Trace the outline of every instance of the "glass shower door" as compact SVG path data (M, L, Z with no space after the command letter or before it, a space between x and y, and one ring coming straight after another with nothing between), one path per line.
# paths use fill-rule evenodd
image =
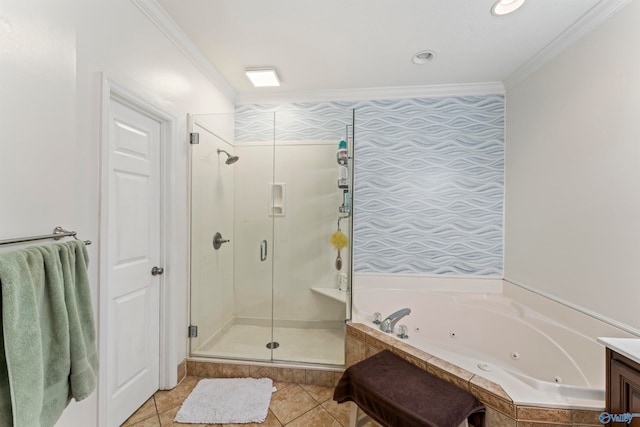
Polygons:
M191 356L197 356L245 360L343 365L344 361L344 322L349 316L351 295L348 287L352 270L350 253L354 118L353 110L330 107L317 109L312 112L296 110L262 111L249 107L227 115L196 115L190 117L191 132L198 135L198 143L191 145L191 332ZM334 235L341 232L346 242L339 253L332 244ZM341 163L336 157L342 140L347 152Z
M272 238L272 221L267 215L266 181L272 180L273 146L271 139L241 146L234 141L234 114L207 114L190 116L192 141L199 141L191 146L191 245L190 352L192 356L267 361L272 359L271 350L266 345L272 341L272 269L269 244Z
M250 353L262 360L272 361L272 298L273 254L273 219L270 214L272 207L270 201L271 195L268 183L273 181L273 151L272 132L269 132L269 139L253 141L247 143L237 142L236 152L240 157L239 166L236 170L235 226L236 241L235 262L235 314L236 329L248 349L246 359ZM266 120L273 115L269 114Z

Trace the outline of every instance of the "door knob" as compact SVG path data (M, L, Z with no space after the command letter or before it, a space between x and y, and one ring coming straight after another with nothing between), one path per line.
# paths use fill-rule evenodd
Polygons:
M164 268L160 267L154 266L151 271L152 276L161 275L164 273Z

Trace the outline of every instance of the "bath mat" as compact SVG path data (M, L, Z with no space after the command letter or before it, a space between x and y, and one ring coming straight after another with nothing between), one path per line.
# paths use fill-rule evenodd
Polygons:
M183 403L175 418L176 422L183 423L206 424L249 423L260 423L265 421L267 415L273 389L273 381L268 378L224 378L220 379L202 379Z

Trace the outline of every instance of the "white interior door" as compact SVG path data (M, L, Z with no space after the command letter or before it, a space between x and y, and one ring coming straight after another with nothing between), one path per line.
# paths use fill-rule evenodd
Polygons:
M102 198L108 206L106 221L106 282L101 285L107 287L106 346L108 357L101 362L106 364L106 417L108 426L118 426L125 420L159 388L159 364L160 352L159 333L161 268L161 180L160 155L161 127L160 123L113 99L109 103L108 128L108 153L104 161L108 177L107 195Z

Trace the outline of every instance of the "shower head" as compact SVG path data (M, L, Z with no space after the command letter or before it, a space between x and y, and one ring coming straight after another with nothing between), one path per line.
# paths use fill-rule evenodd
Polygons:
M233 155L230 154L224 150L220 149L217 149L217 153L219 154L222 152L226 154L228 158L226 158L228 159L224 162L228 165L232 164L238 161L240 157Z

